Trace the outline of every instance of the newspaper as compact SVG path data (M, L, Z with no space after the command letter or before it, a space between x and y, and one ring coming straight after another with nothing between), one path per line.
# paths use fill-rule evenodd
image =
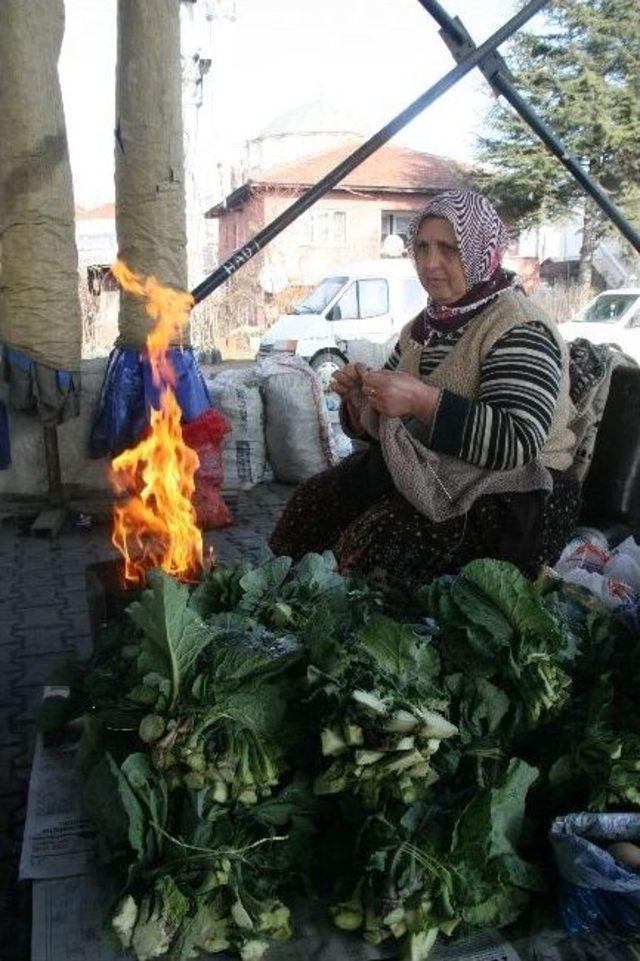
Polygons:
M81 805L81 784L75 768L75 747L67 745L45 749L42 738L37 736L29 786L26 820L19 869L20 880L55 879L85 873L93 861L95 829ZM47 687L43 696L65 696L69 689Z
M131 961L133 955L129 952L118 951L116 943L109 938L104 923L104 902L94 870L84 875L53 880L34 881L32 896L32 920L31 961Z

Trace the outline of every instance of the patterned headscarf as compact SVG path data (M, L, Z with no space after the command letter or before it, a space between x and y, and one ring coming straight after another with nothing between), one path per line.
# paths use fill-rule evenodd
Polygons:
M409 233L410 246L415 257L415 244L418 231L426 218L435 217L447 220L453 228L460 254L467 287L466 295L454 306L437 305L429 301L427 312L431 318L444 320L468 314L507 289L511 289L515 278L507 277L500 269L503 255L509 244L509 236L505 226L492 204L485 196L468 189L452 189L440 193L421 210L412 222Z

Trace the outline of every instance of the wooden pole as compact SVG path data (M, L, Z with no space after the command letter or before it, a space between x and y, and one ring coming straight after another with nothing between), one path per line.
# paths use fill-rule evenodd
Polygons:
M47 475L48 480L49 500L51 507L58 508L63 506L64 501L57 432L56 424L43 424L43 430Z

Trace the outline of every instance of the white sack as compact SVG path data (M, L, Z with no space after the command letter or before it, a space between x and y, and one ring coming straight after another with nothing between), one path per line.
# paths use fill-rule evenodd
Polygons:
M255 367L223 371L207 383L214 407L222 412L231 422L231 432L225 439L223 447L223 491L248 490L263 480L265 471L266 451L264 431L264 414L258 374Z
M258 366L262 378L265 403L266 440L268 457L278 481L297 484L339 463L333 444L330 424L320 380L305 361L299 357L281 357L269 357L261 361Z

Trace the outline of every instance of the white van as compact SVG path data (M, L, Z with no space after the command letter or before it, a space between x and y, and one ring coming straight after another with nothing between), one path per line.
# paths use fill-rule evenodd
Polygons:
M427 296L418 279L412 262L405 258L389 258L352 264L323 279L305 299L295 306L290 314L282 315L266 332L260 342L258 358L274 353L297 355L306 359L319 375L326 390L334 372L350 361L367 359L371 365L382 366L393 347L395 339L402 326L426 305Z

